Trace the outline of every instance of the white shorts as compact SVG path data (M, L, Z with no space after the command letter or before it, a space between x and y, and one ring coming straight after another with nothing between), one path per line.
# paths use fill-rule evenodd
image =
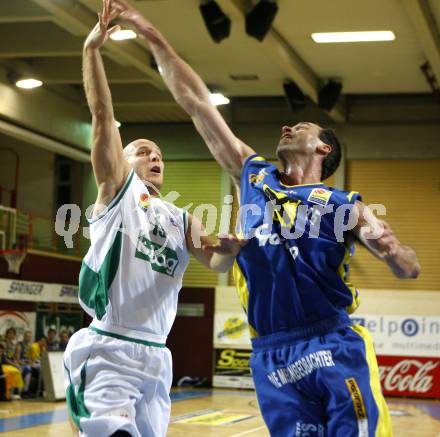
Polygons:
M127 431L133 437L165 437L169 421L171 403L169 394L172 380L172 361L170 351L163 345L151 346L149 342L125 335L115 334L115 329L111 332L89 327L80 330L71 337L64 356L66 396L70 415L80 430L80 436L101 437L109 436L118 430Z

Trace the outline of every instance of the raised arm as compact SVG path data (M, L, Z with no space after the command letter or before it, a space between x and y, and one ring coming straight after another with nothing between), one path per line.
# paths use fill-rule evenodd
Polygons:
M201 79L188 64L182 60L158 30L135 9L121 0L115 0L114 3L121 13L121 17L135 26L139 33L145 37L148 41L157 63L160 68L163 79L178 103L191 117L197 130L203 138L215 159L232 177L236 183L239 183L243 161L249 156L255 153L252 149L235 136L215 106L211 103L209 90Z
M92 116L92 123L93 133L91 158L98 190L97 205L107 206L122 186L130 170L129 164L124 158L121 138L115 123L111 95L106 76L103 61L99 50L113 32L117 30L118 26L108 29L109 22L119 15L119 10L112 8L112 0L104 0L103 10L99 17L99 21L86 39L83 50L83 78L86 97ZM100 210L95 208L94 215L98 214Z
M355 206L357 214L359 217L358 222L352 232L359 242L360 242L374 255L386 263L397 278L416 278L420 273L420 265L416 253L411 247L403 245L397 238L389 225L384 221L378 219L368 207L358 200Z
M227 272L232 266L236 256L243 246L247 244L247 240L241 240L232 235L219 236L216 241L207 236L203 225L198 218L190 214L188 217L188 230L186 236L186 241L189 252L200 262L207 267L215 271L223 273Z

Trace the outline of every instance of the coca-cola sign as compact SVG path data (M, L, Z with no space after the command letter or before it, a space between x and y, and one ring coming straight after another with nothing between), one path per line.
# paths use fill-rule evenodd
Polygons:
M382 388L385 395L400 396L429 397L436 398L440 397L440 358L417 357L378 356L379 369Z

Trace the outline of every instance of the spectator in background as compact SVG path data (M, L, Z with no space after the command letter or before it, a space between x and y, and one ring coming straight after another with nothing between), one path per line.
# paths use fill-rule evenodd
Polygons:
M49 328L48 332L47 333L47 350L50 351L56 351L59 349L59 345L56 338L57 334L56 330L53 328Z
M0 343L0 402L9 400L7 396L7 385L6 376L3 370L3 365L2 367L3 362L6 358L4 345Z
M31 382L32 370L30 355L30 351L32 342L32 332L28 330L24 332L23 340L17 344L16 351L16 360L20 366L22 375L24 382L24 389L22 394L22 398L29 397L29 390Z
M41 389L40 370L40 366L41 354L47 351L47 339L44 335L40 339L32 344L30 350L30 362L32 369L31 387L29 391L29 397L36 397L40 394L39 392Z
M26 364L30 362L30 351L32 343L32 333L30 330L26 330L28 331L25 331L23 336L23 340L17 344L17 347L19 347L19 354L16 354L18 360L20 365Z
M43 336L36 342L35 342L31 345L30 352L30 358L32 366L33 366L40 363L41 353L45 351L47 351L47 337Z
M1 344L0 345L0 361L3 373L5 374L6 382L6 391L5 389L7 399L19 399L21 398L20 394L24 386L24 384L22 376L18 366L10 363L15 361L15 348L12 354L13 359L11 361L8 357L8 348ZM10 329L16 330L13 328L9 328L6 334L6 338L12 339L13 336Z
M69 335L67 331L65 330L64 330L60 332L60 336L59 349L57 350L64 351L65 351L69 340Z
M5 348L6 360L5 364L7 364L19 368L19 364L17 360L16 351L17 346L16 339L16 330L14 327L10 327L6 330L5 337Z
M6 364L6 354L5 345L2 343L0 343L0 365Z

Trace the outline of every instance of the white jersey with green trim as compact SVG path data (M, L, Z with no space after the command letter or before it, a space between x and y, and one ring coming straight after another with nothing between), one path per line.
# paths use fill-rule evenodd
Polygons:
M189 261L185 238L188 221L186 211L156 197L151 197L146 186L132 169L121 190L104 211L90 222L90 232L91 246L82 263L79 282L79 294L80 304L87 313L103 324L147 333L160 338L168 335L176 315L178 295L181 288L183 275Z

